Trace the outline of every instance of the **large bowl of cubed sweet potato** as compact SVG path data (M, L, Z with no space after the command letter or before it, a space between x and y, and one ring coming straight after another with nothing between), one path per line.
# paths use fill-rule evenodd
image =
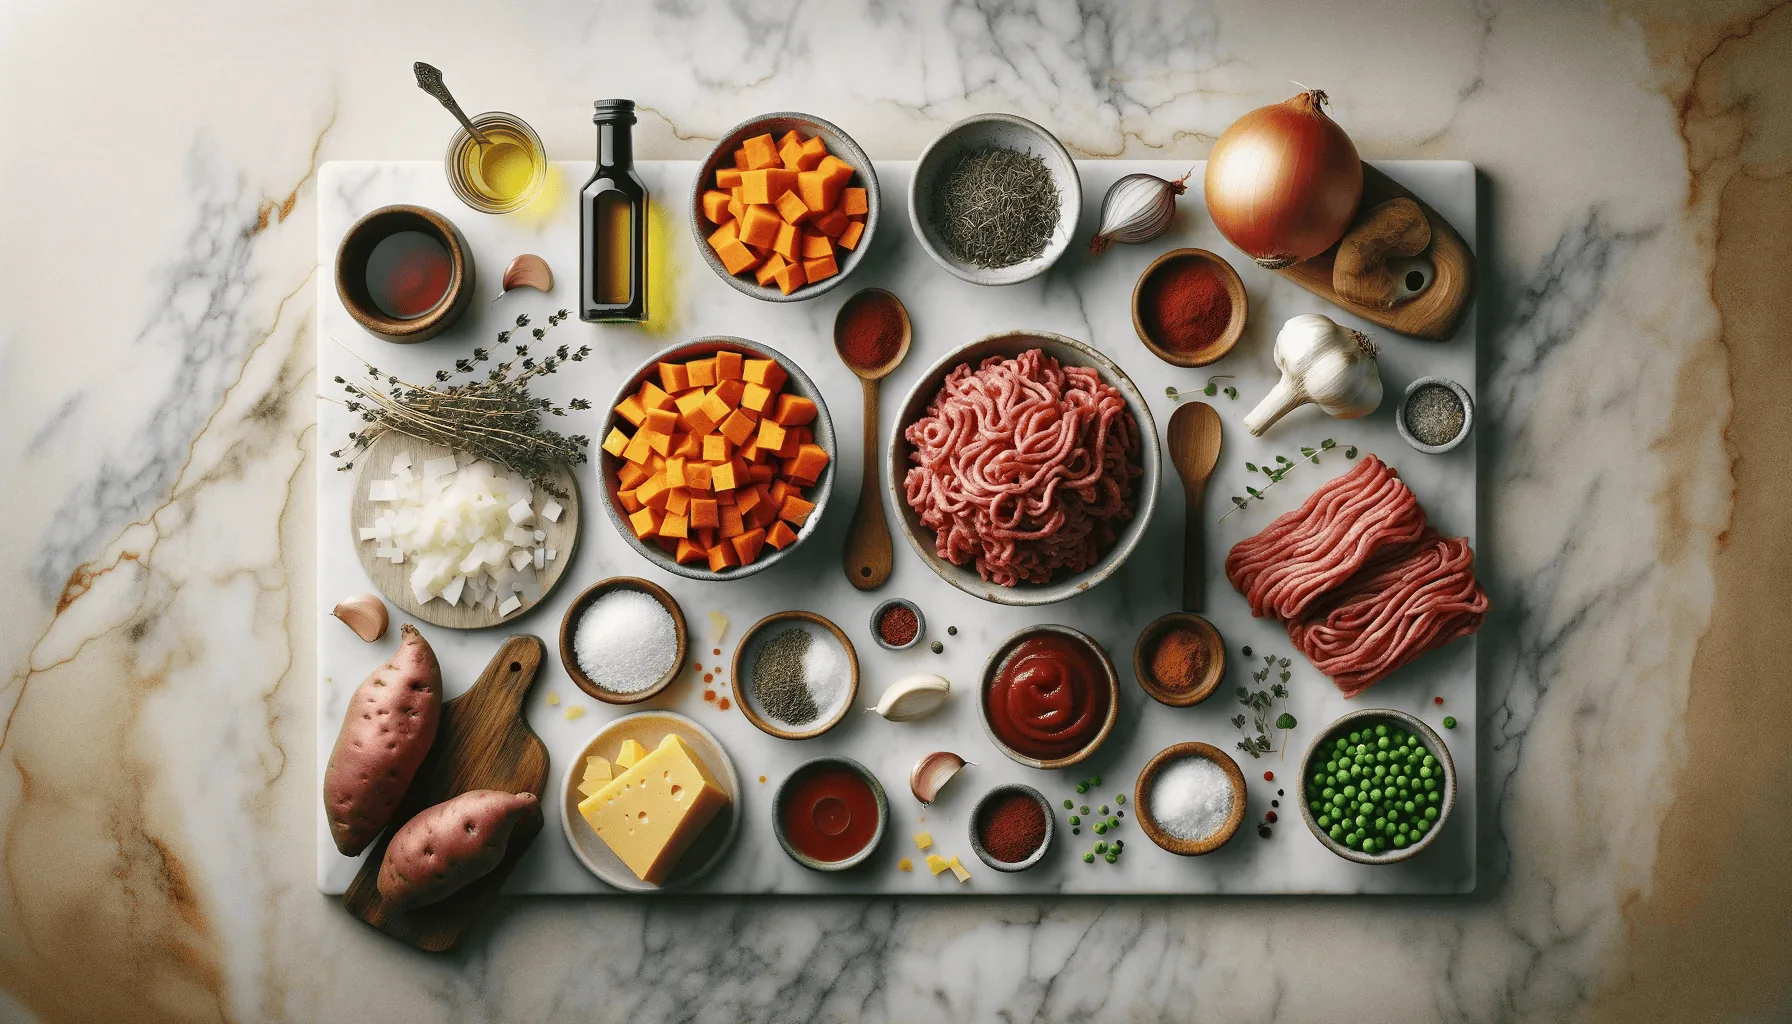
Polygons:
M690 215L698 249L714 271L741 292L766 301L798 301L824 294L845 279L869 250L882 206L872 161L852 139L830 122L798 112L778 112L752 118L730 129L706 157L691 188Z
M618 531L645 558L669 572L701 581L730 580L762 571L789 554L816 530L832 488L837 439L819 388L794 362L772 348L735 336L709 336L672 346L655 355L624 381L611 403L598 462L607 512Z

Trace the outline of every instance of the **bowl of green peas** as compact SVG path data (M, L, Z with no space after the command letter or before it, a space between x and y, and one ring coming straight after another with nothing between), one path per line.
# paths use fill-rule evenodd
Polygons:
M1409 859L1430 844L1446 822L1455 803L1456 777L1452 759L1440 736L1417 717L1393 709L1363 709L1339 717L1310 745L1302 759L1300 775L1304 789L1300 804L1303 818L1320 842L1338 856L1362 864L1389 864Z

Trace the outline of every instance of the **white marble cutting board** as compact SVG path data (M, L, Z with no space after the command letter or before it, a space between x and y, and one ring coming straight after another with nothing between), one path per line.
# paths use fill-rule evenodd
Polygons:
M448 697L467 690L505 634L532 631L555 650L562 611L587 584L612 575L641 575L662 583L681 603L693 629L693 657L707 669L727 661L742 630L767 612L797 606L829 615L854 639L864 672L859 704L869 706L886 683L912 670L941 672L958 688L946 709L917 723L895 724L861 712L819 740L791 743L760 734L739 713L708 706L690 672L645 706L680 710L711 728L731 751L744 785L744 826L732 856L693 891L717 893L979 894L983 893L1454 893L1474 889L1477 834L1476 643L1473 637L1427 656L1350 703L1298 655L1275 623L1254 619L1222 575L1223 552L1349 465L1339 453L1295 471L1263 501L1215 526L1230 496L1256 480L1243 469L1332 436L1398 466L1441 531L1476 538L1476 443L1441 457L1417 454L1397 438L1392 408L1409 380L1427 374L1448 375L1476 393L1476 316L1447 344L1406 339L1359 321L1247 260L1220 237L1202 209L1199 162L1172 231L1148 245L1118 245L1091 261L1078 244L1046 277L1008 288L978 288L946 274L919 249L908 224L906 190L913 162L877 163L886 205L874 249L850 281L822 298L795 304L759 303L720 282L700 259L683 211L695 162L644 162L639 169L653 199L653 324L593 327L573 319L549 336L556 343L593 345L593 357L548 380L544 394L588 397L598 409L568 419L568 429L595 435L618 379L664 345L704 334L731 333L769 344L798 362L821 387L842 438L860 431L859 385L833 354L830 329L837 309L859 287L883 285L905 300L915 324L909 359L883 386L887 417L920 371L950 348L998 330L1045 329L1090 342L1121 363L1147 397L1161 433L1174 407L1164 387L1198 388L1210 373L1233 374L1240 398L1212 397L1227 432L1209 495L1207 615L1229 641L1230 675L1216 697L1191 709L1169 709L1148 699L1131 678L1131 650L1142 626L1179 603L1183 501L1168 460L1157 513L1141 547L1116 577L1076 599L1042 609L997 608L954 590L929 571L898 535L894 576L879 592L859 593L845 581L840 556L861 471L856 443L842 446L836 496L818 533L784 564L735 583L703 585L657 571L622 542L596 504L585 510L584 535L565 585L544 605L499 628L466 632L423 626L442 662ZM332 377L356 373L359 357L414 381L486 344L520 311L541 322L556 308L577 309L577 192L591 165L557 163L548 196L521 213L496 218L460 206L436 162L330 162L320 171L318 390L338 397ZM1126 791L1153 752L1191 738L1235 750L1233 688L1249 682L1242 646L1292 657L1289 710L1300 720L1284 756L1238 757L1250 787L1246 823L1228 846L1204 858L1182 859L1155 848L1129 818L1118 834L1127 848L1118 865L1081 862L1095 835L1064 830L1046 863L1022 874L1002 875L977 862L966 837L969 809L986 788L1017 780L1039 787L1060 809L1080 778L1100 774L1099 803ZM1394 707L1420 715L1443 734L1460 773L1456 812L1430 850L1400 865L1361 867L1332 856L1310 835L1287 799L1269 840L1253 829L1282 787L1293 797L1300 752L1330 720L1355 707ZM983 735L973 693L986 656L1009 633L1038 621L1071 623L1101 640L1122 672L1122 708L1114 734L1092 760L1063 772L1039 772L1008 761ZM334 253L346 228L364 212L395 202L436 208L460 226L478 262L478 297L458 327L421 345L392 346L359 330L335 297ZM1161 251L1193 244L1231 259L1248 289L1252 315L1242 342L1218 365L1189 371L1158 362L1134 336L1129 308L1136 275ZM892 798L891 838L865 868L837 875L811 873L786 857L771 834L770 793L800 761L825 752L844 752L874 769ZM1366 421L1334 422L1310 406L1288 416L1262 439L1251 439L1238 423L1276 379L1269 350L1286 318L1315 310L1377 336L1388 400ZM318 470L318 771L321 777L349 694L396 647L398 630L369 646L328 616L331 603L371 586L347 540L351 474L334 472L326 454ZM567 759L620 710L585 698L550 656L528 702L527 720L550 750L549 822L505 888L516 893L615 894L574 860L555 819ZM1376 165L1431 203L1476 244L1474 168L1459 161L1401 161ZM885 653L871 641L868 615L888 595L916 600L945 652ZM1082 161L1085 204L1079 239L1092 235L1108 184L1134 170L1177 178L1192 165L1157 161ZM974 762L930 809L909 797L907 774L922 753L951 748ZM505 263L522 251L546 257L557 279L551 295L523 289L494 303ZM357 869L332 846L319 804L316 833L319 889L340 894ZM969 884L926 873L910 837L924 829L972 870ZM319 401L319 451L338 448L353 422L338 405ZM720 644L710 635L709 610L732 620ZM917 860L912 874L896 870L901 856ZM1443 731L1446 712L1461 724Z

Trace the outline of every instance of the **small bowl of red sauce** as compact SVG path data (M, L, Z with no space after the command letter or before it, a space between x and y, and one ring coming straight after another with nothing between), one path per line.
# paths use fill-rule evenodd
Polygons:
M831 872L847 870L865 861L875 851L888 830L889 807L885 793L874 774L854 759L827 754L802 763L778 786L774 801L774 831L781 846L792 859L812 870Z
M973 851L988 866L1001 872L1017 872L1033 867L1045 857L1055 837L1054 814L1045 796L1033 787L1018 784L996 786L980 799L973 812L970 830L970 840Z
M1109 655L1093 638L1068 626L1051 624L1028 627L1005 640L986 662L978 705L980 718L991 739L1010 759L1030 767L1050 770L1071 766L1089 757L1109 735L1117 718L1119 702L1118 676Z

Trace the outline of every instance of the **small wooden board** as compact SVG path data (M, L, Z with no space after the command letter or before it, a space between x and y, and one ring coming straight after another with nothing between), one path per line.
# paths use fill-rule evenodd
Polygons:
M563 577L574 555L580 534L581 510L580 492L575 475L565 465L557 469L555 483L567 496L556 499L565 509L556 523L539 519L530 525L546 533L545 545L556 549L557 557L536 574L542 591L534 601L525 597L520 607L507 615L468 605L450 605L439 598L419 605L408 583L412 566L375 557L377 542L360 540L359 528L370 524L383 505L366 499L371 482L390 478L393 457L407 451L418 474L426 460L453 454L449 448L389 430L355 459L355 478L349 517L350 540L368 577L387 600L411 615L433 625L458 629L484 628L517 618L548 597ZM534 491L534 505L538 510L551 496L537 486Z
M341 900L347 911L383 932L430 952L452 948L474 917L491 901L543 827L543 815L537 810L515 825L503 860L496 869L442 901L407 911L393 909L376 889L379 870L390 836L415 814L462 793L480 789L544 793L549 761L545 746L524 721L523 702L541 666L546 648L538 637L522 634L507 638L472 689L445 704L437 737L391 827L373 848Z
M1433 264L1434 278L1421 294L1386 311L1338 297L1332 286L1337 245L1319 256L1278 271L1281 275L1359 317L1402 334L1441 342L1454 336L1475 291L1475 257L1459 233L1433 207L1365 161L1363 194L1359 210L1359 218L1380 204L1396 197L1415 200L1430 222L1433 243L1422 255Z

